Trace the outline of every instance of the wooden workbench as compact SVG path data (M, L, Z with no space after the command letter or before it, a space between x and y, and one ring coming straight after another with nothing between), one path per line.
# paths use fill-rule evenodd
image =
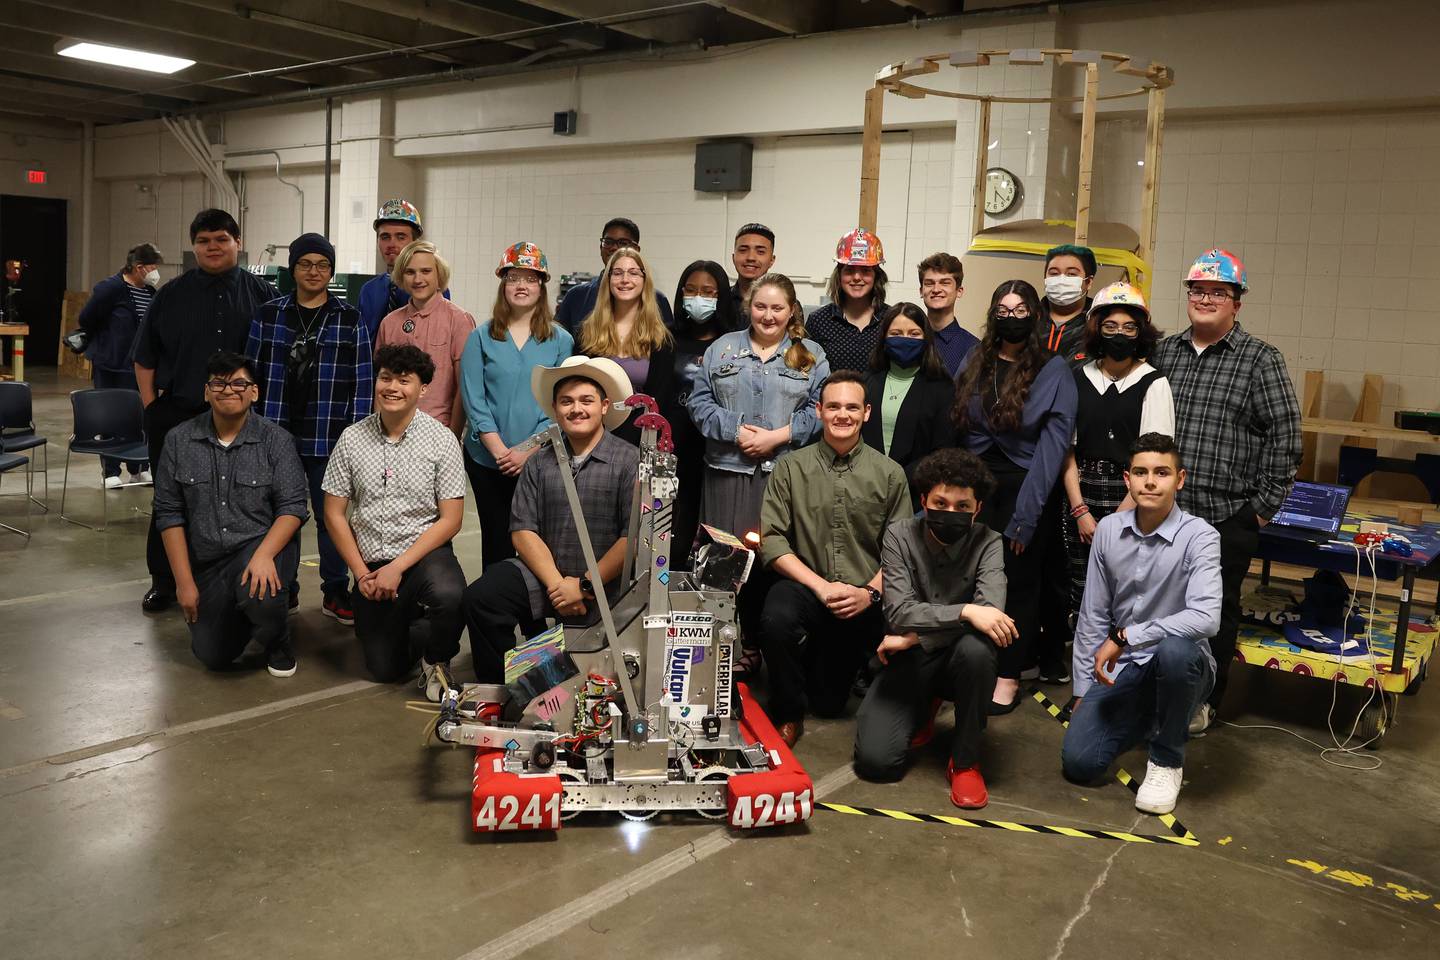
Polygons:
M19 323L0 323L0 337L12 337L11 360L11 378L18 381L24 380L24 344L25 338L30 332L27 324Z

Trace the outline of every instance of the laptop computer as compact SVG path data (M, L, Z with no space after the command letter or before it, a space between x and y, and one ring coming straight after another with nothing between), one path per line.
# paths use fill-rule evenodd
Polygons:
M1263 531L1266 535L1319 544L1338 538L1352 490L1345 486L1297 481L1278 511Z

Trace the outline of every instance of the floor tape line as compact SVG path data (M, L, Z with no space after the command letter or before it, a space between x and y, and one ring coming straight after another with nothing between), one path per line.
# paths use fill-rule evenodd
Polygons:
M1120 830L1113 831L979 819L868 807L826 802L816 802L816 809L856 816L880 817L894 820L952 826L1001 830L1010 832L1081 839L1111 840L1129 843L1197 847L1201 843L1192 836L1181 836L1138 834Z
M1030 697L1034 700L1065 728L1069 725L1062 709L1037 689L1032 688L1029 692ZM1172 814L1158 815L1159 820L1178 837L1189 840L1196 840L1195 835L1190 831ZM1133 793L1138 794L1139 784L1124 768L1116 768L1115 778Z

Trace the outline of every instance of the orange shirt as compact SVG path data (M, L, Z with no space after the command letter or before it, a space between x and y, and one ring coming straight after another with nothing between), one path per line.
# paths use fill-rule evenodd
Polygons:
M438 293L422 308L417 309L412 301L385 316L377 330L375 349L389 345L414 345L425 351L436 364L435 374L424 396L420 400L418 408L453 429L452 416L458 386L455 375L455 364L459 361L468 338L477 326L473 316Z

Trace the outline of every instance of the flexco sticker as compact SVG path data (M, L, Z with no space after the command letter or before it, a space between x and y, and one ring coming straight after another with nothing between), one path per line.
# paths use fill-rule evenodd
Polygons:
M693 665L702 662L705 657L705 648L696 646L669 646L666 653L666 665L665 688L669 695L673 704L689 704L689 692L691 669Z
M732 715L732 659L733 645L729 643L720 643L716 649L716 670L714 704L716 717L727 718Z
M667 642L674 645L708 647L711 643L714 620L713 613L671 612L671 624L667 632Z

